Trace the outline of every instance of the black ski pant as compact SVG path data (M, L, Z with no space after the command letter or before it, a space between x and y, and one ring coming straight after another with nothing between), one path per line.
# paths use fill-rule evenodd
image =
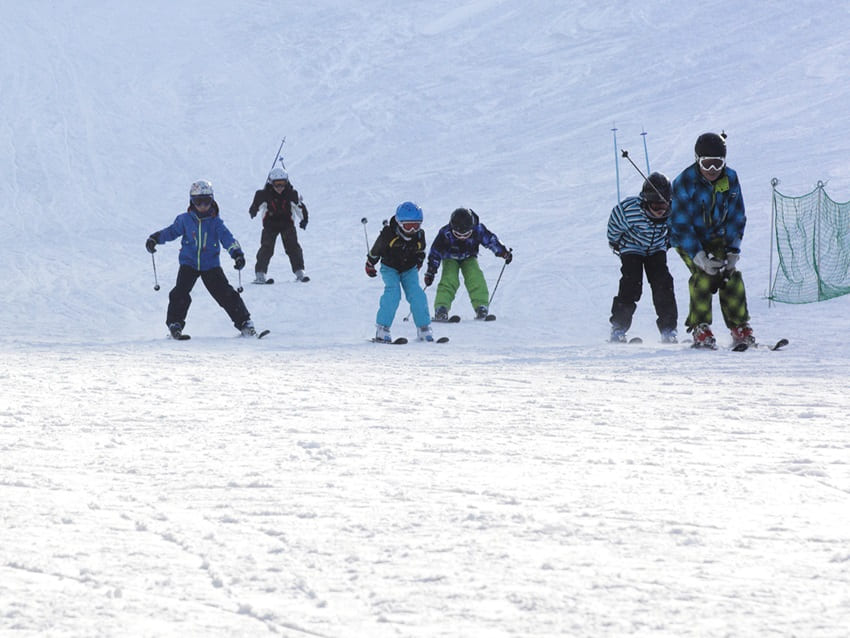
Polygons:
M613 300L610 322L612 326L628 330L631 325L634 312L642 293L643 272L645 272L652 291L653 302L657 316L656 324L660 332L676 329L678 318L673 279L668 269L666 251L661 251L648 256L630 253L620 255L621 263L621 277L617 296Z
M285 251L289 259L293 273L304 269L303 253L298 241L294 224L288 224L282 227L269 225L264 226L261 235L261 244L256 257L255 272L267 273L270 260L274 253L276 240L279 235Z
M175 286L170 292L166 323L170 325L174 323L179 323L182 329L185 325L185 320L192 300L190 293L199 277L208 291L218 304L225 310L237 329L250 318L250 314L238 292L231 286L220 266L204 271L199 271L185 265L180 265Z

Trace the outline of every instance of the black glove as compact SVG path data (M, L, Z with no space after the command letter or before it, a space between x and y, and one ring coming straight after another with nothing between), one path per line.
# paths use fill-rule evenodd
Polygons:
M308 223L308 219L305 217L300 221L299 226L302 230L306 229Z
M237 270L241 270L245 267L246 263L244 255L241 250L237 250L233 252L232 256L234 260L234 268Z
M365 271L368 276L373 278L377 276L377 271L375 267L372 263L367 260L365 267Z
M257 210L251 209L249 209L249 214L251 219L255 218L257 214Z
M620 249L619 245L615 244L616 243L609 242L609 247L611 248L615 255L620 255ZM669 244L668 247L669 249Z
M505 261L506 264L510 264L512 261L512 251L510 250L506 250L503 254L502 256Z
M429 270L427 270L423 278L425 285L428 286L432 285L434 281L435 275L436 273Z
M146 241L145 246L147 251L152 254L156 252L156 245L158 244L159 232L151 234Z

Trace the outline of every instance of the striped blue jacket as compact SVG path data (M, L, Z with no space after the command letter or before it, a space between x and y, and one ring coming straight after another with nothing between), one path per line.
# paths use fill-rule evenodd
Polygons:
M612 209L608 222L607 233L609 245L621 254L630 254L650 255L668 250L668 227L665 220L651 221L642 206L642 199L636 196L625 199Z
M695 162L675 178L672 184L672 199L670 223L672 247L680 248L692 258L701 250L711 250L720 242L727 252L740 252L740 246L746 224L745 208L736 172L727 166L723 175L713 183L703 178Z

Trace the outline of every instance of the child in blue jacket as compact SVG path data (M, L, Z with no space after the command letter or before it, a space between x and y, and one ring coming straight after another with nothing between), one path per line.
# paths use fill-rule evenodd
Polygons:
M477 319L485 320L489 313L489 293L486 281L477 260L479 246L486 247L508 264L512 262L512 252L501 243L496 235L487 229L474 211L466 208L458 208L450 215L450 222L439 230L430 250L428 258L428 266L424 279L426 286L430 286L433 282L437 271L442 263L443 270L435 298L435 321L449 321L448 313L460 285L459 274L463 275L464 283Z
M240 295L229 283L220 265L219 256L222 246L234 260L236 269L241 270L245 265L244 255L239 244L220 218L211 183L205 179L192 183L190 190L190 201L187 211L177 216L171 225L150 235L146 242L146 249L151 253L156 252L156 245L165 243L182 236L176 285L170 292L166 322L171 335L175 339L181 338L191 300L190 293L199 276L216 302L226 311L236 327L245 336L256 336L255 330L248 311Z

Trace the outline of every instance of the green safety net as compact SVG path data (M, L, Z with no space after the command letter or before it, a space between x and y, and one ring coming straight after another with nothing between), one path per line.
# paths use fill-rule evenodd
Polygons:
M776 191L778 181L773 179L773 212L774 234L778 264L772 279L769 298L774 301L795 304L810 303L829 299L850 293L850 202L838 203L829 198L825 192L823 183L819 182L814 191L799 197L789 197Z

